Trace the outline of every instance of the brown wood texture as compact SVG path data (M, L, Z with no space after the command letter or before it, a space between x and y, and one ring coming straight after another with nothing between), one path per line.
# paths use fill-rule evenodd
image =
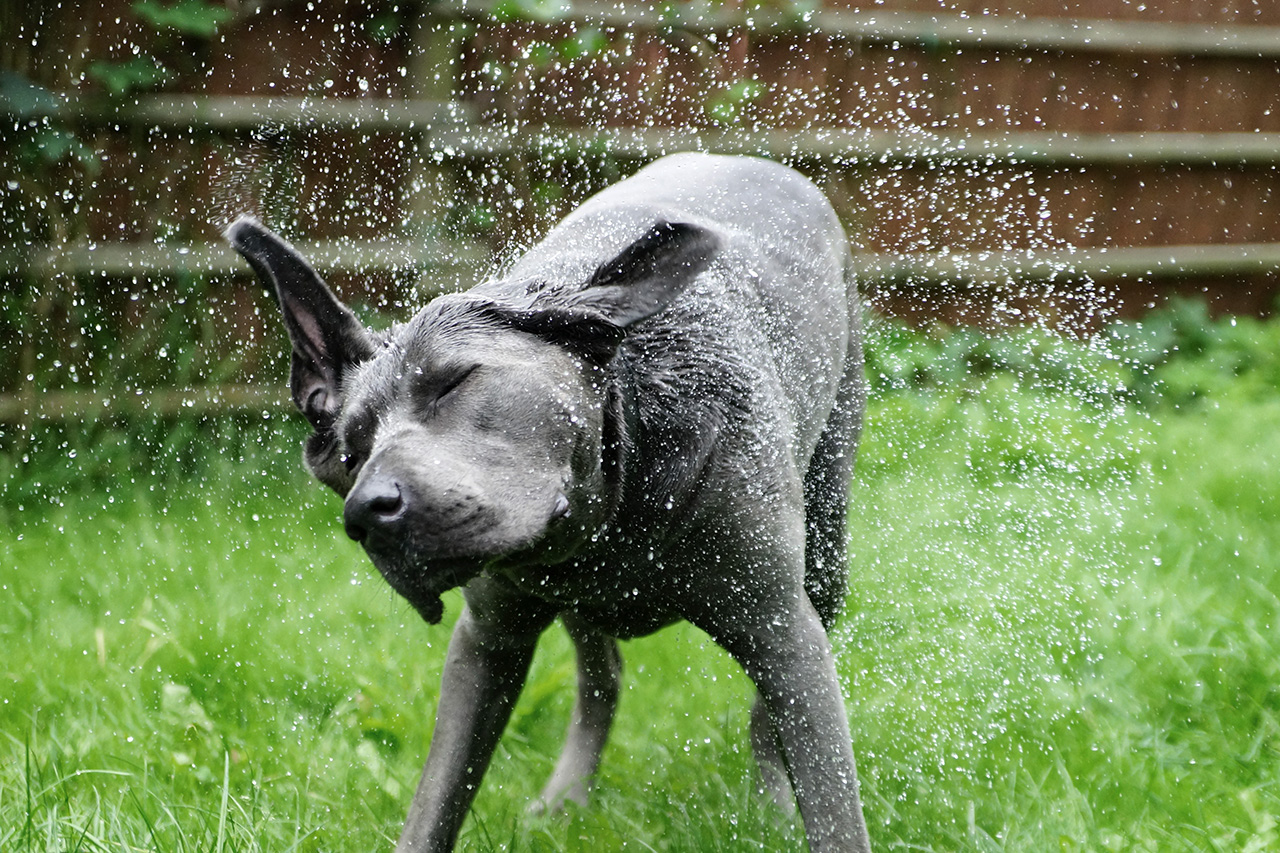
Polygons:
M1085 328L1099 305L1139 311L1172 293L1204 293L1222 310L1270 311L1277 291L1272 251L1280 242L1280 5L1242 0L1147 2L828 2L808 18L787 5L677 3L669 19L634 3L542 22L498 22L484 10L402 4L389 36L374 37L369 4L282 2L229 5L235 16L211 39L163 36L143 25L125 0L86 5L17 0L0 8L0 65L66 100L41 115L4 117L6 153L52 132L73 135L88 152L3 175L10 240L34 244L22 266L1 276L23 302L21 334L0 340L0 392L12 392L34 368L31 340L54 341L59 364L80 364L75 382L109 381L140 387L165 381L170 365L144 357L163 324L184 324L210 376L252 383L275 368L259 295L232 284L226 260L198 264L233 215L255 212L299 242L348 257L349 263L324 261L338 289L373 310L397 315L435 290L499 265L586 196L663 152L697 147L773 155L811 174L833 198L867 263L866 286L878 310L919 318L1010 323L1034 314ZM171 75L155 90L107 99L93 63L127 60L136 49L159 58ZM252 342L233 340L210 317L213 309L239 319ZM127 345L141 357L100 365L107 347ZM1127 251L1113 266L1088 252ZM180 294L174 307L158 301L170 291ZM1073 247L1089 261L1072 266Z
M929 14L952 14L978 18L993 16L1019 18L1073 18L1135 21L1145 23L1176 23L1270 25L1280 24L1280 9L1275 4L1250 0L1148 0L1142 3L1131 0L968 0L964 2L957 0L885 0L879 3L869 3L858 0L829 0L830 6L858 10L905 11Z

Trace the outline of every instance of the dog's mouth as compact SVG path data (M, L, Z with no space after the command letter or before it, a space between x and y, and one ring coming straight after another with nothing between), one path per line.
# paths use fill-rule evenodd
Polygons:
M435 625L442 621L444 608L442 598L438 595L417 599L408 599L415 609L428 624Z
M501 569L533 563L556 562L564 557L566 529L577 529L577 519L572 519L568 497L558 492L550 503L545 522L535 530L508 536L503 541L491 536L488 541L468 543L475 551L458 553L456 544L442 555L433 537L411 535L418 525L411 525L407 535L395 536L366 533L358 537L366 553L392 588L412 605L429 624L438 624L443 616L442 593L463 586L488 568Z
M366 550L372 561L389 585L414 608L428 624L437 624L442 620L444 607L441 597L444 592L464 585L483 570L483 564L472 561L432 561L425 564L419 564L403 559L395 559Z

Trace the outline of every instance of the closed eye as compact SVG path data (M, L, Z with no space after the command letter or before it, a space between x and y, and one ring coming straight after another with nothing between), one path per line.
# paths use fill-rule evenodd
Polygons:
M466 381L477 369L480 365L472 365L457 374L444 385L441 387L436 396L437 401L445 397L456 389Z

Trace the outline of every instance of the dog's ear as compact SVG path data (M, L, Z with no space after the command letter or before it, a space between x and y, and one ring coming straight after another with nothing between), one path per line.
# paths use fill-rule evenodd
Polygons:
M719 239L707 229L690 224L659 221L645 234L597 269L583 290L568 299L569 306L601 318L620 328L625 328L662 310L706 269L719 248Z
M690 224L659 221L645 234L595 270L585 287L568 295L557 294L547 298L536 298L530 307L522 309L493 306L503 319L522 329L577 350L598 361L610 359L630 326L660 312L706 269L720 247L720 240L710 230Z
M231 246L246 259L281 308L292 347L290 386L294 402L318 432L331 427L340 407L339 390L345 370L373 355L375 345L370 335L351 311L339 301L317 273L294 248L255 219L245 216L235 221L224 233Z

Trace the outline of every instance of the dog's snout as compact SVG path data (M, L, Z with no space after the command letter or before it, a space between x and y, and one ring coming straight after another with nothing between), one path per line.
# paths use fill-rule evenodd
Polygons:
M360 481L347 497L344 507L344 525L346 533L351 539L363 543L370 533L386 528L394 523L404 514L405 501L401 484L393 478L382 476L370 476Z

